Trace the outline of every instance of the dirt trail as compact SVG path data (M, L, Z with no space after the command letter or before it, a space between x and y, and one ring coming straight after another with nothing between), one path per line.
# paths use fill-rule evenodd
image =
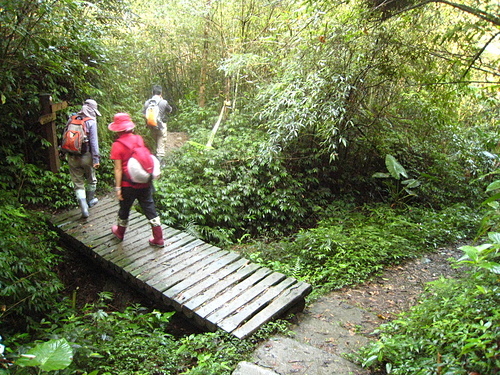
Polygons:
M167 152L174 149L179 148L185 143L187 142L189 138L186 132L167 132L167 135L165 141L165 148Z
M287 374L310 375L363 375L371 373L346 359L344 355L352 353L358 348L376 338L373 332L380 325L416 304L427 283L442 277L454 277L460 271L451 267L450 258L458 259L463 253L457 248L441 248L435 252L388 269L380 276L366 283L354 287L344 288L322 297L308 305L304 311L296 316L292 327L293 337L276 336L261 344L253 354L252 362L241 362L232 375L283 375Z

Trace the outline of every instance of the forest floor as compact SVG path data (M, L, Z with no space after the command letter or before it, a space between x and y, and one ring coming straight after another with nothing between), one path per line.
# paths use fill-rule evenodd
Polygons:
M346 355L354 353L357 349L376 337L375 330L381 324L387 322L417 303L428 282L444 277L455 277L462 270L453 268L450 259L457 259L463 254L456 246L438 249L419 258L409 260L399 265L387 268L382 274L365 283L339 289L308 303L303 311L290 318L292 335L274 337L260 344L252 356L251 362L240 363L233 375L260 375L289 374L325 375L370 374L346 359ZM145 307L156 308L150 300L116 278L108 274L82 255L72 252L66 252L64 261L59 273L66 286L67 295L75 294L77 307L82 307L86 304L98 302L100 292L112 292L113 298L109 304L111 308L122 310L127 306L139 304ZM175 314L172 321L170 334L177 336L201 332L198 328L179 314ZM185 133L169 133L167 139L167 151L181 146L189 139Z
M166 152L180 147L187 142L189 138L186 132L168 132L167 135L165 142L165 146Z

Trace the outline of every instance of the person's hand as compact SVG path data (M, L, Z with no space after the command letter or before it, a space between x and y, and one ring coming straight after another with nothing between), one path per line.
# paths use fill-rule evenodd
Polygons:
M100 163L95 163L94 165L93 163L93 168L96 169L98 169L100 165Z
M122 199L123 201L122 192L121 188L115 188L115 191L117 199L121 201Z

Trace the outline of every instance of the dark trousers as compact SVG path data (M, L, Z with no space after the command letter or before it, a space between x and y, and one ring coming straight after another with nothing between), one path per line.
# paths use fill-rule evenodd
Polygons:
M120 220L128 220L130 210L136 199L138 200L139 204L148 220L155 218L158 216L156 211L155 204L153 200L153 187L149 186L151 187L138 189L130 187L122 187L122 194L123 200L119 201L119 210L118 215Z

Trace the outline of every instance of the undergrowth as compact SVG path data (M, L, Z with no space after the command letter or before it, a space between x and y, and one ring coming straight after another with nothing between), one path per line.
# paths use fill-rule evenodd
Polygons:
M456 242L463 241L475 233L479 217L462 205L451 206L447 209L439 212L415 207L398 212L386 205L367 205L359 207L340 201L333 204L325 211L324 216L316 228L300 230L297 234L286 240L266 244L262 242L235 247L251 259L272 269L297 278L314 285L313 297L344 286L362 282L382 271L387 265L400 263L405 259L417 257L438 247Z
M58 304L58 310L51 313L36 328L36 340L23 334L10 337L4 341L5 347L14 349L6 356L11 365L9 374L30 374L29 368L17 364L23 364L22 355L36 345L46 342L68 342L72 349L71 353L72 359L67 367L59 369L58 374L145 375L209 374L229 375L239 361L246 359L258 343L270 335L278 332L286 333L286 322L278 321L268 324L249 340L241 340L222 331L193 334L179 338L167 333L173 312L149 311L138 305L128 307L122 312L109 310L106 300L113 297L108 293L101 293L99 302L85 306L83 311L76 312L64 304ZM53 357L61 356L60 352L54 351Z
M495 181L488 186L487 191L496 193L484 202L488 209L477 233L481 234L488 230L487 238L479 237L479 244L462 246L465 255L457 261L456 267L465 267L464 276L458 279L448 279L442 278L428 284L425 292L421 297L420 303L394 320L380 327L378 340L366 346L359 351L359 362L377 372L397 375L408 374L425 375L429 374L450 375L483 374L495 375L500 373L500 311L498 307L500 303L500 233L496 232L498 228L498 221L490 219L499 217L500 181Z
M378 340L360 351L360 360L362 364L375 370L382 370L389 374L432 374L455 375L476 373L481 374L498 374L500 370L500 344L498 340L500 333L500 293L498 275L494 273L476 270L468 272L466 277L456 280L442 278L429 284L419 303L408 312L401 314L399 318L380 327ZM500 273L500 264L496 272ZM500 260L497 255L493 259Z
M210 243L226 246L248 237L261 237L275 238L295 233L299 227L310 227L317 221L313 207L324 207L331 198L329 190L319 188L318 169L312 169L298 174L288 169L286 161L278 158L272 159L262 157L263 139L265 135L258 131L245 129L234 124L227 124L216 148L207 148L203 145L205 133L192 137L193 141L168 158L161 178L157 181L155 198L161 214L163 223L192 233Z

